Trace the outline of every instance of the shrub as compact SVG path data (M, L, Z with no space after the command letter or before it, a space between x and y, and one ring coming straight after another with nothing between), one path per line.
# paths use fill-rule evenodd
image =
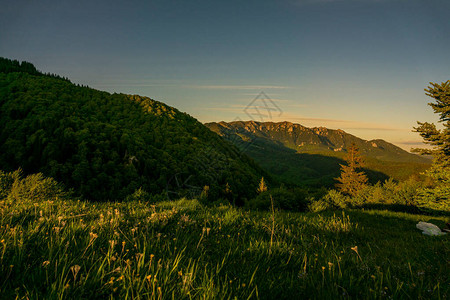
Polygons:
M325 196L318 200L311 203L308 207L309 210L313 212L319 212L325 210L332 209L330 210L338 209L342 209L346 208L350 206L350 199L349 197L344 195L340 192L336 190L330 190Z
M61 185L52 178L45 177L42 173L32 174L24 178L20 178L20 170L13 173L14 181L9 190L7 197L8 201L29 201L33 202L46 201L52 201L63 198L67 197L68 193L66 193Z
M125 199L125 201L129 201L148 202L152 200L152 196L141 187L140 188L135 190L132 194L127 196Z
M320 199L319 200L311 202L308 206L308 210L312 212L320 212L325 210L330 209L330 207L324 200Z
M20 179L21 174L21 170L19 168L19 170L12 172L8 172L8 173L1 170L0 171L0 200L6 198L10 192L13 185L15 181Z

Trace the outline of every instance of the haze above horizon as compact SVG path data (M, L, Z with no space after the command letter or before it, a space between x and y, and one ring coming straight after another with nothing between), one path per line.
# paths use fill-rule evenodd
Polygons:
M437 117L426 103L432 101L423 93L429 82L442 82L450 79L450 22L448 18L450 2L446 0L355 0L207 1L137 1L127 3L120 1L29 1L19 0L2 4L0 15L0 56L31 62L40 70L68 77L74 82L102 90L143 95L166 103L190 114L203 122L248 120L247 107L263 91L282 112L256 121L288 121L310 127L321 126L345 131L365 139L383 139L407 150L421 145L421 136L411 131L418 121L437 122Z

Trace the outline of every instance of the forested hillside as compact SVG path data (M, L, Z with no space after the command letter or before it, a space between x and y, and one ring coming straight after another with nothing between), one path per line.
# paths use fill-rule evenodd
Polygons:
M93 200L113 200L122 199L140 189L141 193L160 194L175 188L193 189L200 192L204 186L209 186L208 193L227 198L238 203L244 199L253 196L259 179L266 175L250 158L241 155L236 147L225 141L189 115L152 99L135 95L113 94L74 84L67 79L37 71L33 64L0 58L0 170L11 171L21 167L25 173L41 172L60 181L80 195Z

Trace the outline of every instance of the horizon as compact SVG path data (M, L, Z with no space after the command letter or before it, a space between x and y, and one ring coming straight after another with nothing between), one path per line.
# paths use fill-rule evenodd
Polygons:
M297 0L269 1L258 1L215 3L204 1L136 1L132 5L116 2L65 1L60 3L17 1L4 4L0 16L0 56L33 63L37 69L67 77L73 82L101 90L146 96L165 103L191 115L203 123L246 119L248 107L262 92L279 109L276 114L256 117L255 121L266 118L274 122L287 121L309 127L323 127L342 130L365 140L383 139L408 151L413 147L425 147L420 136L412 131L417 121L437 123L438 118L427 104L431 100L423 91L430 82L442 82L450 79L450 58L447 53L450 43L450 25L446 13L450 8L448 0L398 0Z

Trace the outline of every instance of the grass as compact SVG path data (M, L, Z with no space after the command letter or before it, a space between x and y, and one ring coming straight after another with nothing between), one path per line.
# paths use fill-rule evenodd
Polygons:
M6 299L81 299L85 298L106 299L198 299L287 299L310 298L330 299L349 298L375 299L382 298L407 299L445 299L449 298L450 236L432 237L423 235L414 226L419 221L430 221L440 226L449 221L447 217L434 217L374 210L370 211L356 210L316 213L263 212L247 211L229 206L205 207L195 200L181 200L153 205L137 202L109 203L92 203L68 200L14 202L3 199L0 203L0 296Z

